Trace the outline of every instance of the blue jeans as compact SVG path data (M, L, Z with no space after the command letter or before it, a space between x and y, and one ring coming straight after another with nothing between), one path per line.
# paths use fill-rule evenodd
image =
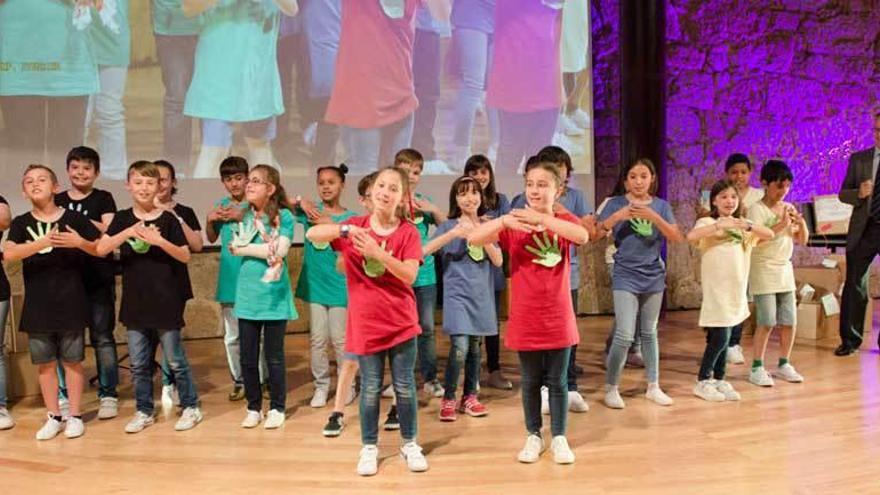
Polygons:
M610 385L618 385L628 352L634 341L634 336L637 330L637 325L642 338L641 345L648 383L657 383L659 379L659 351L657 337L657 324L663 299L663 292L636 294L621 290L613 290L616 328L613 343L608 356L606 383Z
M89 327L89 341L95 352L96 369L98 377L98 398L118 397L117 389L119 382L118 358L115 338L113 333L115 325L115 297L108 300L99 297L91 299L91 319ZM67 398L67 394L64 367L58 362L57 369L59 384L59 397Z
M464 28L454 28L453 33L453 45L457 51L460 64L461 78L460 88L456 97L453 109L454 121L453 144L458 153L470 152L476 110L479 105L485 88L487 69L491 59L491 35L481 31ZM487 108L490 138L490 145L498 145L500 134L497 109ZM459 167L464 164L454 164Z
M500 110L499 116L500 126L500 141L497 159L496 175L502 174L511 175L516 173L520 164L526 159L551 143L557 124L559 112L558 107L546 110L522 113Z
M410 339L391 348L371 355L358 355L362 388L360 398L360 425L363 445L376 445L378 441L380 395L383 386L384 364L387 355L390 362L392 385L395 393L401 429L401 436L404 442L414 441L417 434L417 401L414 371L416 356L416 339Z
M248 410L257 411L262 411L262 397L259 367L261 332L266 362L268 367L268 380L270 392L270 408L283 413L286 408L286 369L284 357L284 342L287 320L261 321L239 319L241 364L246 396L248 403Z
M538 351L520 351L519 355L521 372L522 402L527 432L531 434L541 435L542 422L540 390L546 375L549 391L549 402L551 417L551 430L553 436L565 435L567 423L568 397L566 377L571 347L561 349Z
M434 312L436 305L437 285L428 285L414 288L418 314L419 323L422 333L417 337L419 369L424 381L429 383L437 378L437 363Z
M410 146L413 129L413 113L398 121L379 128L360 129L351 127L341 126L341 136L349 157L346 163L351 173L356 174L367 174L377 170L378 168L393 165L393 157L399 150Z
M444 400L454 400L460 372L463 366L465 372L464 379L463 396L476 395L479 381L481 357L480 348L480 337L468 335L450 335L451 342L445 375L445 386Z
M100 92L90 96L86 119L86 131L93 122L99 130L98 151L101 157L101 172L102 176L113 179L120 180L125 178L128 165L126 142L126 132L123 100L128 70L128 66L99 66Z
M161 69L162 80L165 91L163 102L163 156L181 170L187 170L191 163L192 147L192 120L183 114L185 97L193 75L194 67L195 51L198 40L198 35L175 36L155 35L157 56Z
M731 327L725 327L721 328L706 328L706 347L702 359L698 376L699 380L706 380L713 378L719 380L723 380L725 376L726 366L726 358L728 345L731 332Z
M414 122L411 146L421 152L426 160L436 159L435 139L433 135L437 114L438 104L440 99L441 53L440 34L433 32L416 28L415 33L413 51L413 67L414 89L419 105L414 114Z
M180 400L180 405L185 408L198 406L198 397L190 366L187 360L181 338L181 333L179 329L139 329L129 328L127 334L137 410L152 415L154 410L152 377L155 370L155 354L157 346L161 344L162 350L169 358L169 364L177 384Z
M6 372L5 335L6 325L10 302L9 300L0 301L0 408L7 407L7 381Z

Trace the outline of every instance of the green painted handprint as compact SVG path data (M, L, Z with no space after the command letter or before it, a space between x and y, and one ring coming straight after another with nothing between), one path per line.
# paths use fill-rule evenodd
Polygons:
M632 218L629 222L632 229L635 233L643 237L647 237L653 234L653 228L652 224L649 220L638 218Z
M31 237L32 241L37 241L48 236L56 225L50 222L43 223L45 222L36 221L36 232L29 226L25 227ZM38 251L39 254L47 254L53 250L53 246L49 246Z
M316 242L312 243L313 247L317 250L325 250L330 247L330 243L328 242Z
M744 241L744 236L741 230L735 229L726 229L725 232L727 236L729 241L735 244L742 244Z
M232 246L238 248L248 246L253 240L257 234L258 230L255 222L250 222L248 225L243 222L239 222L237 228L233 228L233 237L231 242Z
M474 246L467 242L467 250L468 254L472 260L476 262L482 262L485 258L485 249L481 246Z
M381 276L385 273L386 269L384 265L378 260L372 258L364 257L363 266L365 274L369 277L373 278L377 278ZM380 245L382 250L385 250L386 245L386 241L384 239Z
M127 242L135 253L142 254L146 253L150 248L151 244L141 239L137 238L128 238Z
M772 215L772 216L766 219L764 223L764 226L771 228L775 226L779 221L779 220L778 216L774 215Z
M562 261L561 253L558 241L558 236L554 233L552 245L546 231L543 234L543 240L536 234L531 235L533 240L537 246L537 249L529 245L525 246L526 250L536 256L532 261L537 264L550 268L554 267Z

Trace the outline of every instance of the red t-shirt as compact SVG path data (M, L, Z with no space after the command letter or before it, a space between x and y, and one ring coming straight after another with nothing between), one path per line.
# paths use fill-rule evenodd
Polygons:
M360 355L369 355L391 348L420 334L415 296L412 287L393 275L386 269L379 277L368 276L364 268L365 259L355 248L350 239L338 238L330 245L343 256L348 290L348 312L345 351ZM370 230L370 234L379 243L386 242L385 249L399 260L422 260L421 240L418 231L408 222L401 222L398 228L386 238ZM370 229L369 216L351 217L342 223L363 228Z
M547 230L535 235L543 244L545 232L551 244L557 239L561 261L551 268L534 263L536 255L527 250L525 246L539 247L531 234L504 228L499 235L499 243L502 249L509 253L511 276L511 300L509 317L504 341L508 348L518 351L530 351L560 349L577 344L579 339L570 293L570 241ZM577 217L563 212L555 217L579 224Z
M370 129L382 127L399 121L414 112L418 105L414 89L412 66L414 31L414 14L421 0L406 0L404 14L401 19L392 19L385 14L378 0L345 0L342 4L341 38L336 62L335 81L325 118L328 122L360 129Z

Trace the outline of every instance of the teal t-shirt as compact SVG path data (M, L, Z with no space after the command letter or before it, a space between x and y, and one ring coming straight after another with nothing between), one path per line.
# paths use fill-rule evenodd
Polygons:
M286 258L280 279L276 281L267 283L261 280L268 265L265 259L250 257L243 257L239 274L233 313L237 318L256 320L294 320L298 318L293 299ZM280 215L279 235L292 240L294 236L295 219L293 214L287 209L281 209ZM245 215L242 221L247 225L255 222L253 212L249 210ZM263 244L262 239L258 234L252 242L256 244ZM263 222L268 227L268 219Z
M307 239L304 244L304 259L296 290L295 296L304 301L334 307L347 307L347 287L344 274L336 270L337 253L330 246L328 242L318 247ZM348 210L342 214L330 216L334 223L340 223L351 217L356 216L355 212ZM297 220L308 229L309 225L305 215L297 215ZM319 204L319 210L323 210L323 205Z
M436 285L436 275L433 255L428 255L423 257L423 263L418 270L417 277L413 285L414 288L432 285ZM412 222L419 232L421 240L422 247L430 240L429 231L430 225L436 225L435 218L431 215L424 215L418 212L415 218ZM430 197L416 194L416 198L422 198L431 201Z
M184 112L187 116L231 122L250 122L269 118L284 113L280 79L276 57L276 47L280 18L280 12L273 2L236 1L223 0L202 14L203 22L196 51L194 74L186 96Z
M101 21L97 12L93 11L90 29L97 64L103 66L127 67L130 63L131 39L129 21L129 0L117 0L117 12L114 20L119 29L118 33L114 32Z
M223 304L230 304L235 302L238 279L242 258L231 254L229 248L237 222L214 222L214 228L217 233L221 244L216 292L216 301ZM234 204L233 200L228 196L215 203L214 207L227 207ZM243 201L237 205L242 208L248 208L247 202Z
M59 0L5 0L0 3L0 95L6 96L27 95L50 96L82 96L96 93L98 89L98 76L96 62L87 30L79 31L72 24L73 3Z
M182 0L152 0L152 14L153 30L155 34L172 36L197 35L200 30L200 16L186 17L183 12Z

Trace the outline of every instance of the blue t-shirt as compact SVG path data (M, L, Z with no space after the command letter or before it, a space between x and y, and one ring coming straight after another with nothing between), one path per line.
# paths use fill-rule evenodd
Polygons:
M466 239L456 238L436 252L436 256L440 258L443 269L443 331L450 335L467 335L484 336L497 334L497 323L493 290L492 264L483 248L478 248L483 258L478 262L469 254ZM434 233L434 238L447 232L458 224L458 219L452 219L441 224Z
M494 29L494 14L495 0L456 0L453 4L451 16L451 21L454 28L464 28L477 30L489 34L493 33Z
M424 6L420 6L416 11L415 26L417 30L419 30L434 33L440 35L444 35L449 33L450 29L449 23L437 20L433 16L428 8Z
M498 218L508 213L511 208L510 202L506 196L501 193L497 193L498 199L497 204L495 209L486 211L486 216L493 219ZM503 267L497 267L490 264L493 275L494 284L493 291L501 291L506 288L506 278L504 272Z
M593 212L592 208L587 204L583 192L578 189L571 187L566 187L566 191L558 200L567 210L579 219ZM579 266L579 258L577 251L577 246L572 243L570 250L570 264L571 270L570 277L572 290L578 290L581 284ZM526 202L524 194L520 193L513 200L511 204L511 208L525 208Z
M612 286L613 290L620 290L638 294L661 292L665 289L666 266L660 254L665 239L656 226L652 226L652 233L645 238L635 232L630 222L624 221L616 224L613 229L614 242L617 249L614 259ZM625 196L619 196L609 199L598 220L603 221L630 203ZM655 197L650 205L667 223L676 224L671 207L665 200Z

